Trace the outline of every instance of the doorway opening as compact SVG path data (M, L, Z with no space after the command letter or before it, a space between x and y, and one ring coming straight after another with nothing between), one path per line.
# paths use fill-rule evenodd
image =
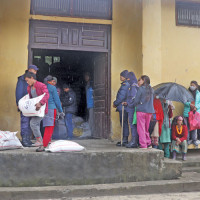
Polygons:
M106 112L109 110L108 105L110 104L106 104L108 96L108 91L105 91L110 87L105 87L108 83L106 73L108 66L108 57L107 53L97 52L62 50L33 49L32 48L33 61L32 63L38 66L39 70L37 74L37 79L42 82L47 75L51 75L57 78L57 87L62 90L64 84L69 84L76 94L77 104L77 111L76 116L80 117L86 121L87 121L88 117L86 97L86 90L85 88L86 84L84 80L84 73L89 72L94 90L94 128L95 132L93 137L103 138L102 137L106 138L109 137L107 127L105 120L110 119Z

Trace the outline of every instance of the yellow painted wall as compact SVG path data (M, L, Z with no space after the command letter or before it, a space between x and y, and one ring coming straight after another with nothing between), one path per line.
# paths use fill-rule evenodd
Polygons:
M19 131L20 120L19 119L19 114L17 111L15 100L15 89L18 76L23 74L27 67L28 57L28 49L27 51L28 39L29 23L28 21L30 9L30 0L1 0L0 3L0 78L1 82L0 87L0 93L1 97L0 104L0 130Z
M114 101L117 91L120 86L119 75L122 70L127 69L133 71L138 75L141 75L142 71L142 13L142 1L140 0L135 1L131 0L113 0L113 21L109 20L98 20L61 17L35 16L30 14L30 0L0 0L0 50L0 76L1 80L0 89L1 98L0 105L0 130L20 131L20 121L15 102L15 89L18 76L22 75L27 67L28 59L29 22L31 18L36 19L58 21L89 23L112 24L112 48L111 58L112 67L111 65L112 77L112 102ZM115 110L111 108L112 112L112 116L113 138L119 137L120 132L119 117Z
M111 60L111 64L112 80L111 78L112 89L111 96L112 102L115 100L117 92L120 86L120 82L119 78L120 76L120 72L126 69L135 72L136 76L140 76L142 72L142 0L113 0L113 13L112 36L112 45ZM115 139L120 137L120 133L121 129L119 121L119 114L114 110L117 110L111 107L112 132L113 132L112 138Z
M175 19L175 0L162 0L162 78L163 82L168 81L175 81L183 85L188 88L191 80L196 80L200 83L200 58L199 54L200 50L200 28L176 26ZM179 104L177 107L175 114L182 114L183 109L183 105ZM196 0L196 2L200 2L200 0Z
M135 72L138 77L143 73L147 73L153 79L152 86L162 81L175 81L188 87L190 81L194 79L200 82L199 78L200 70L200 59L199 55L200 49L200 29L198 28L176 26L175 21L175 0L161 0L161 4L155 4L155 9L157 6L157 13L151 14L152 4L150 11L147 4L143 5L144 10L142 12L142 0L113 0L113 21L84 19L84 23L93 23L112 24L112 42L111 63L112 81L111 79L112 89L112 102L115 100L116 94L120 86L119 75L122 70L127 69ZM18 76L22 74L27 67L28 57L29 19L34 17L29 14L30 8L30 0L1 0L0 5L0 71L0 76L1 80L0 89L1 98L0 105L0 129L3 130L19 131L19 114L16 110L15 99L15 89ZM120 133L120 127L118 113L111 107L111 114L113 138L119 137ZM45 17L46 20L59 20L75 22L81 22L77 19L51 17ZM151 20L161 15L161 20L154 21L153 25ZM182 112L180 105L178 106L177 112ZM41 16L38 16L34 19L45 19ZM159 0L149 0L145 2L158 1ZM155 46L156 36L158 40ZM144 58L142 60L142 54L144 54ZM158 73L156 70L156 65L158 68ZM158 55L158 60L155 59ZM155 78L157 75L158 79Z
M162 60L161 53L162 55L161 48L161 17L161 0L143 0L143 6L142 17L143 15L142 26L143 29L142 34L142 42L143 64L143 74L150 76L152 86L153 84L154 86L157 82L161 82L162 78L161 76L162 68L161 64Z

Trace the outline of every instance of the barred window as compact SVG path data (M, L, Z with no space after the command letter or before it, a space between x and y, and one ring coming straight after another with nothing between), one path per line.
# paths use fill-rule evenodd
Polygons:
M31 14L35 14L53 16L66 16L75 17L86 18L107 19L112 19L112 0L31 0Z
M189 2L183 1L176 1L176 23L177 27L179 25L188 26L199 27L200 25L200 3L188 1Z

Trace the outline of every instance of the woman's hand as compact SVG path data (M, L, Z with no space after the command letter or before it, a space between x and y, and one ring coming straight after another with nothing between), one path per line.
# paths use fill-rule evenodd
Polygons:
M127 102L122 102L122 105L125 106L127 105Z
M181 141L180 138L176 138L176 145L180 145Z

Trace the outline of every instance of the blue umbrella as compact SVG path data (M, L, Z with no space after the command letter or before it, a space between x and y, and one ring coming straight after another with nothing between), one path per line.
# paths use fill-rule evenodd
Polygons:
M172 101L182 102L183 103L190 102L194 101L194 98L192 94L183 86L179 84L171 82L167 82L169 83L162 83L155 86L153 88L155 91L155 95L160 97L161 98Z

